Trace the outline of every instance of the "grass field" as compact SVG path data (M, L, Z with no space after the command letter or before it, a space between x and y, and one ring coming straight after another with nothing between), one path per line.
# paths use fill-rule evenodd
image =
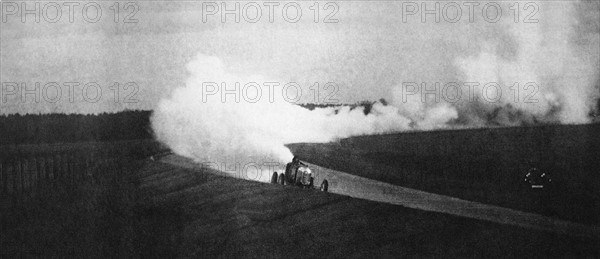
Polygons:
M600 124L575 126L549 126L445 131L415 132L348 138L335 143L319 144L304 143L289 145L295 155L299 155L302 159L322 166L393 184L480 202L487 203L589 224L598 224L600 217L600 171ZM527 168L537 167L546 172L552 177L554 183L542 190L533 190L522 182Z
M49 143L31 144L9 145L0 145L0 155L5 160L8 158L25 158L76 152L81 153L96 153L106 157L111 157L142 158L165 148L161 144L154 140L150 139L141 139L139 140L128 140L108 142L85 142L63 143Z
M192 170L147 160L130 162L116 173L109 168L96 180L65 187L30 203L25 209L2 214L0 245L3 257L33 256L56 257L133 257L154 258L177 257L363 257L377 256L396 257L400 256L437 257L598 257L597 240L583 239L435 213L290 187L254 182L214 175L202 170Z
M598 240L574 237L362 200L342 196L219 176L202 169L187 169L142 158L163 150L159 143L149 141L7 146L2 151L2 196L0 200L0 257L110 257L322 257L534 257L599 257ZM598 224L598 177L596 173L598 142L598 125L531 128L446 131L358 137L327 144L292 144L291 149L305 160L319 165L402 186L518 209L589 224ZM553 170L551 174L558 184L547 190L535 192L520 185L523 170L529 162ZM79 163L92 177L61 178L56 175L74 175L79 167L70 166L69 160L91 152L95 163ZM40 171L22 170L32 162L51 164ZM8 178L10 188L4 188Z
M101 177L106 166L119 168L128 161L141 159L165 149L158 142L151 140L130 140L132 141L64 143L29 145L14 145L0 146L0 195L0 208L14 206L19 207L29 200L34 199L43 191L66 185L73 185L89 179Z
M97 175L75 183L62 181L57 181L40 186L30 200L26 199L16 206L4 207L0 222L2 230L0 237L0 257L4 258L27 257L66 257L77 258L100 257L122 257L134 255L135 251L135 238L137 234L133 227L138 223L131 217L135 203L135 186L129 181L134 165L127 165L120 168L115 164L104 164L102 168L96 171Z

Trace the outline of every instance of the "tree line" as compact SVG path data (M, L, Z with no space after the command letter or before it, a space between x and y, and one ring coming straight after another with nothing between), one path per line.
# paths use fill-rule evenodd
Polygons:
M363 108L363 113L366 115L370 114L373 106L377 103L387 106L388 102L382 98L378 101L368 101L366 100L357 102L352 104L350 103L309 103L297 104L300 106L307 109L312 110L319 108L334 108L336 113L340 108L345 107L350 107L350 110L352 110L360 107Z
M153 138L150 122L151 111L141 110L127 110L115 113L85 114L66 114L62 113L46 114L18 114L0 115L0 145L23 144L56 143L130 140L141 139L149 139ZM375 102L363 101L352 104L319 104L307 103L298 105L310 110L329 107L340 108L347 105L352 109L364 106L364 113L368 114ZM387 105L384 99L379 101Z
M136 110L132 111L129 110L116 113L86 114L28 114L22 115L18 114L0 115L0 145L21 144L57 143L72 142L105 141L131 140L138 139L152 139L152 132L150 126L150 121L151 111Z

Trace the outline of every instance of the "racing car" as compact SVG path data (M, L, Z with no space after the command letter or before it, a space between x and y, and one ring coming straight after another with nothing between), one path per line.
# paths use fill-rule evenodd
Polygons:
M274 172L271 179L271 183L295 186L303 188L316 189L314 185L314 175L309 167L305 164L301 162L295 156L291 163L286 166L286 172L279 174L276 172ZM328 180L323 180L319 188L317 188L321 191L326 192L328 191Z

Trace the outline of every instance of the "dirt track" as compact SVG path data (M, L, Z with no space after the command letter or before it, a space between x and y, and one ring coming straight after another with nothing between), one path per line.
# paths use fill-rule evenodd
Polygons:
M357 198L403 206L411 208L448 214L499 223L577 236L599 238L600 227L580 224L552 218L540 215L489 205L421 191L381 182L310 164L316 176L315 183L320 184L324 178L329 181L330 192ZM173 155L165 157L160 161L192 169L201 167L188 159Z

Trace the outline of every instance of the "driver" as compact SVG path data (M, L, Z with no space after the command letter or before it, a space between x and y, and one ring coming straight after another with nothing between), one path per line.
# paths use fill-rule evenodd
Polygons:
M296 176L298 169L302 165L303 165L300 161L299 157L295 156L294 156L291 162L286 165L285 176L286 182L289 184L294 184L296 180Z

